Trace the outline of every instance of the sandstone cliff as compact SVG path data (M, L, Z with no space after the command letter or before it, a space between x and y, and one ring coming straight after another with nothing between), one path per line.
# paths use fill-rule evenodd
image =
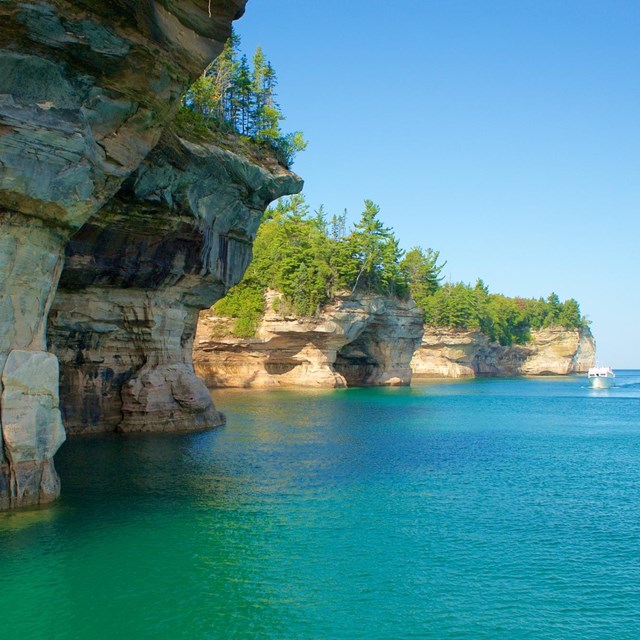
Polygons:
M46 502L58 496L59 485L52 458L64 438L60 410L73 430L197 428L220 421L205 390L193 375L190 354L198 307L207 307L239 278L250 256L250 244L262 209L273 198L301 189L300 180L276 167L262 168L213 146L190 143L164 127L173 120L186 86L222 48L233 20L242 14L246 0L114 0L107 2L60 0L24 2L0 0L0 367L3 388L0 397L0 508ZM47 351L47 321L51 305L50 340L62 363L62 406L58 398L58 359Z
M584 372L593 365L595 353L595 342L589 330L570 330L554 327L532 332L532 341L524 345L503 346L491 341L483 334L478 331L446 329L426 327L422 341L411 362L411 367L415 376L432 377L449 377L498 376L564 374Z
M266 205L279 196L300 190L300 179L278 166L262 168L237 155L208 144L190 142L166 131L158 145L106 206L67 243L65 264L49 317L49 344L61 363L60 398L63 420L68 432L193 430L222 422L203 383L194 375L191 351L199 311L224 295L225 291L241 278L251 258L251 245Z
M310 319L282 316L273 310L274 293L269 293L266 312L254 339L229 338L230 320L218 317L211 311L201 312L194 348L195 369L209 387L243 387L250 388L289 387L334 387L376 385L408 385L411 379L410 360L422 334L421 311L410 301L393 300L380 295L354 294L337 296L333 302L325 307L319 317Z

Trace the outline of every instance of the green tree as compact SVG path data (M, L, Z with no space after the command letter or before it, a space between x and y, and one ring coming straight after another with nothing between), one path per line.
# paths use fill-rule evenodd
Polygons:
M235 106L233 112L235 116L232 123L236 131L243 135L250 135L252 111L252 86L251 73L248 61L247 56L243 54L237 67L234 82L235 87L234 94Z
M281 309L302 316L312 316L340 289L357 285L366 290L399 296L407 294L408 283L399 263L403 255L396 238L378 219L378 207L368 200L362 218L349 235L343 236L331 231L323 207L311 214L303 195L297 195L281 199L265 213L254 244L254 258L242 282L230 291L215 307L218 312L238 319L235 332L245 336L254 328L257 309L264 309L264 294L268 287L279 292Z
M400 264L401 269L408 283L411 296L419 307L424 310L427 299L435 293L439 288L443 279L441 272L447 262L438 265L439 253L429 248L425 250L419 247L414 247L405 254Z
M239 38L236 34L232 34L225 44L221 53L205 70L202 75L198 77L185 96L184 103L196 112L214 119L220 124L234 122L235 90L238 70L237 53Z
M329 223L330 235L331 239L335 242L337 242L343 238L346 234L346 224L347 210L345 209L342 214L338 215L333 215Z
M237 59L240 38L233 32L225 44L222 52L205 73L212 82L213 98L217 103L217 111L215 115L219 121L228 123L231 125L235 122L237 105L237 76L239 67Z
M275 143L282 135L279 124L284 118L275 100L275 88L277 84L276 74L271 64L267 60L261 48L257 47L253 59L253 68L251 84L253 99L253 115L252 119L253 123L251 132L258 142Z
M384 226L378 217L380 207L367 198L359 221L355 224L353 232L346 239L349 253L359 267L351 290L355 291L359 286L365 290L376 291L384 289L383 276L383 260L390 249L384 247L390 238L394 238L391 229Z
M210 128L234 131L247 137L258 145L270 149L278 161L286 167L290 167L296 155L308 146L300 130L284 134L280 126L284 116L276 99L277 75L260 46L255 51L251 66L246 56L239 53L239 38L234 33L224 46L220 55L195 82L186 93L183 100L183 110L206 118ZM193 124L182 113L180 122Z
M526 341L529 337L528 330L528 324L521 308L516 299L496 294L491 294L488 299L488 303L485 312L488 316L488 323L491 327L490 337L505 346Z
M514 298L492 293L483 281L478 279L473 287L465 283L441 284L444 263L439 265L439 252L415 247L404 255L395 234L379 220L380 208L370 200L366 200L360 219L349 234L344 233L346 213L328 218L323 207L312 213L303 196L299 194L278 201L266 211L254 244L254 257L242 282L231 290L215 307L218 312L237 319L235 330L238 335L251 335L264 311L265 291L270 288L280 293L278 299L281 311L311 317L340 290L363 291L401 297L411 293L424 312L425 323L434 326L480 330L491 339L503 345L522 344L530 339L532 329L558 325L573 329L587 325L574 299L561 302L555 293L545 299Z
M529 299L525 301L526 310L525 312L531 329L538 330L542 328L545 322L547 314L547 303L541 298L537 299Z
M303 151L307 148L308 144L299 130L279 137L273 143L273 147L280 163L287 167L291 166L295 157L298 153Z
M585 326L585 320L581 318L578 303L572 299L562 303L556 294L552 294L545 300L514 298L491 293L482 280L478 280L473 288L462 283L444 285L433 294L424 298L421 305L425 311L425 322L430 325L468 329L478 329L492 340L504 345L523 344L531 339L531 330L549 326L562 326L570 329Z
M473 289L461 283L455 284L447 284L441 287L432 295L425 299L425 322L430 325L463 329L477 328L478 324L477 313L477 303Z
M392 296L405 297L409 292L409 286L405 275L400 265L404 252L399 246L399 242L392 234L383 244L380 264L379 283L378 291Z
M562 308L560 300L558 296L554 291L547 298L545 307L546 311L543 327L548 327L558 325L560 315Z
M249 337L254 335L259 321L264 313L264 288L260 282L254 278L252 273L247 273L243 281L231 289L228 294L216 303L213 308L219 315L236 319L233 331L238 337Z
M568 328L577 328L582 327L583 323L578 302L574 299L570 299L561 304L561 310L558 317L558 323L562 326Z

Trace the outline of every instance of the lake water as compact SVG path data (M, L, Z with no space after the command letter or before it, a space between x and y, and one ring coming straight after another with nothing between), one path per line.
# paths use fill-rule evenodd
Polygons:
M619 372L616 389L596 391L587 388L585 378L491 379L417 384L410 388L300 392L216 391L213 398L229 419L226 428L190 436L110 437L70 440L55 458L63 482L63 497L55 506L41 510L0 515L0 637L17 639L266 638L368 639L441 638L619 639L640 637L640 371Z

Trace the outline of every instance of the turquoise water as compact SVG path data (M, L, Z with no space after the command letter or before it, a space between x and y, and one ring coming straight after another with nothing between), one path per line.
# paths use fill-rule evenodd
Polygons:
M640 638L640 372L620 372L616 389L597 391L587 389L584 378L493 379L425 384L399 389L356 389L312 393L219 391L213 395L229 419L226 428L191 436L111 437L72 440L62 447L56 461L63 483L63 499L46 510L0 515L0 637L27 640L33 638L404 638Z

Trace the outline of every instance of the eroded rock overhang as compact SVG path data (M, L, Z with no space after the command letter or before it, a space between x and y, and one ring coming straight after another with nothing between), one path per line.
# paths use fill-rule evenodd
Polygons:
M161 138L166 124L172 122L187 84L218 54L229 34L232 21L242 14L246 0L117 0L101 3L85 0L38 2L0 1L0 291L0 369L2 373L0 461L0 509L46 502L58 496L59 483L51 458L65 435L61 432L57 358L47 352L46 321L56 293L68 240L90 219L108 235L112 259L121 263L134 258L130 253L131 230L124 233L128 243L114 241L139 196L144 171L134 174ZM207 307L234 277L221 273L221 281L213 285L204 268L192 262L181 273L172 261L173 285L166 273L152 285L134 280L146 269L139 269L131 282L90 278L91 265L82 272L85 279L74 284L72 275L64 276L65 292L103 288L96 298L83 298L82 305L100 304L124 309L113 325L126 327L119 336L128 341L152 334L151 344L180 342L182 351L190 338L181 318L193 313L198 295L181 294L177 310L171 307L172 293L166 292L182 277L191 281L194 290L210 291ZM172 401L217 419L200 390L192 386L188 362L162 357L154 369L132 384L129 423L145 428L143 396L157 388L144 386L164 367L163 394L169 384ZM73 336L81 333L82 320L74 318L64 351L75 349L76 360L98 358L73 345ZM193 228L214 238L201 220L196 224L182 220L185 242L193 240ZM97 340L109 324L90 318L94 331L84 331L83 343ZM88 264L101 263L76 245L71 257L84 256ZM57 340L62 334L64 305L57 305ZM134 290L139 292L127 312L121 299ZM91 243L89 230L77 240L87 250ZM95 414L112 410L102 405L91 409ZM119 245L127 256L113 259ZM202 261L218 260L213 250ZM149 207L148 198L141 196L141 208ZM243 232L249 242L252 221ZM173 234L175 225L163 228ZM107 221L97 222L103 212ZM215 208L215 196L208 204Z
M221 423L221 416L214 410L208 391L194 373L191 352L199 311L208 307L241 279L251 258L252 243L265 207L279 196L301 190L301 179L278 165L260 166L238 155L209 144L189 142L167 128L159 144L127 181L115 197L76 233L67 245L65 266L49 318L49 342L61 365L61 407L67 432L194 430Z
M412 300L404 300L372 293L339 294L313 318L299 318L281 314L273 303L279 295L269 291L266 296L266 312L260 323L255 338L231 338L229 319L219 317L211 310L202 312L195 343L194 356L196 371L210 387L279 388L408 385L411 380L410 362L423 334L422 313Z

